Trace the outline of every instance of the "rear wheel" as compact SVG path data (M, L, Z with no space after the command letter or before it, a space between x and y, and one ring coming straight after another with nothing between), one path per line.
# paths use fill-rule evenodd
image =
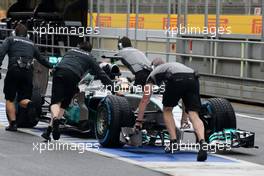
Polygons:
M40 89L36 88L34 88L32 94L31 102L32 101L33 102L36 112L33 116L30 114L28 114L28 110L19 106L18 105L17 114L17 123L18 127L25 128L32 128L36 126L38 124L41 113L42 99L40 92Z
M42 106L45 102L43 102L43 97L41 95L41 90L38 88L34 88L32 94L32 96L31 101L33 102L36 109L36 115L35 119L39 120L38 119L40 118Z

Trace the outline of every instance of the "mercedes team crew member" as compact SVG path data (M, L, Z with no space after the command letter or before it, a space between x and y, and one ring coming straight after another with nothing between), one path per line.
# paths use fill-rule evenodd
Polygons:
M151 73L144 88L144 94L141 100L139 105L138 116L136 122L136 127L141 129L144 116L144 111L150 100L153 85L161 85L163 81L165 84L165 90L163 94L163 116L166 127L170 135L170 145L165 148L166 152L173 152L177 146L176 127L172 112L173 108L177 105L179 100L182 99L185 106L185 110L188 114L193 125L195 132L198 137L200 145L200 149L197 156L197 161L205 161L207 158L207 151L204 149L206 146L204 134L204 127L203 123L199 117L198 112L200 111L201 105L199 89L199 82L198 77L195 73L194 70L180 63L164 63L162 60L158 59L153 61L153 65L158 65Z
M53 68L45 58L41 57L40 53L38 49L34 44L27 36L27 27L21 24L18 24L15 29L15 36L7 37L0 48L0 67L2 64L2 62L6 54L7 54L9 58L8 65L8 69L4 83L4 91L6 102L6 109L7 115L9 122L9 126L5 128L8 131L17 131L16 118L16 109L14 101L17 101L21 107L28 109L28 115L32 116L34 112L34 105L30 100L32 95L33 83L33 58L37 59L41 64L48 68Z
M65 110L70 104L74 94L78 92L78 84L84 75L87 71L93 75L96 75L108 89L109 87L113 90L113 83L109 77L106 74L100 67L96 60L91 53L92 49L92 45L88 42L84 42L80 44L78 49L72 49L67 52L64 56L61 62L55 67L55 71L53 75L52 87L51 110L52 119L50 124L46 130L41 136L47 140L51 140L50 135L52 132L53 139L57 141L60 137L59 123L59 119L63 116Z
M118 46L119 52L115 55L121 57L121 62L131 71L134 76L135 74L135 80L134 84L135 86L139 85L143 87L144 86L149 75L152 70L151 67L151 63L144 53L135 48L133 48L130 40L128 37L124 37L118 40Z

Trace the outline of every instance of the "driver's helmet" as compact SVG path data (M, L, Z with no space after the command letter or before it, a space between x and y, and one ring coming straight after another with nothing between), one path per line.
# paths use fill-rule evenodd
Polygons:
M99 64L101 65L100 66L105 72L109 77L109 78L113 80L113 78L114 80L116 76L120 76L121 74L119 67L115 64L112 64L103 62Z

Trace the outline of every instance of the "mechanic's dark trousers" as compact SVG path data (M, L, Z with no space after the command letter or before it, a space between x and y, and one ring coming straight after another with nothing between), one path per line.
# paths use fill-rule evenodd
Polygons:
M32 84L33 74L32 69L24 69L16 67L11 67L7 72L6 77L4 83L4 89L5 99L9 102L15 102L13 101L21 102L21 101L26 99L30 100L31 98L33 86ZM17 112L12 112L10 111L15 111L14 108L8 107L12 108L10 110L7 106L7 114L12 116L11 119L14 119L15 117L15 113Z
M136 74L135 72L135 79L134 86L141 86L143 88L146 83L146 81L150 73L150 71L145 69L140 71L139 70Z
M61 103L61 108L66 109L67 109L72 100L73 96L77 93L79 92L78 85L78 84L80 81L80 79L75 73L68 69L64 68L58 68L54 73L53 78L51 104L51 105Z
M4 89L5 99L8 100L12 102L16 99L17 102L19 102L24 99L31 99L32 92L33 86L33 82L32 84L33 78L33 73L32 69L23 69L16 67L12 67L14 68L9 69L6 75L6 77L4 83Z

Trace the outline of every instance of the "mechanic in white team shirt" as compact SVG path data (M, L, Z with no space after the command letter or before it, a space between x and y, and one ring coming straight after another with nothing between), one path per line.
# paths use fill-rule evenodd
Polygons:
M173 153L173 149L177 146L176 127L172 111L174 107L178 105L178 101L182 99L185 106L185 110L188 114L198 138L199 139L200 147L197 158L197 161L205 161L207 158L207 151L205 150L206 146L204 134L204 127L203 123L199 117L199 112L201 108L201 105L199 89L199 82L198 77L195 73L194 70L180 63L175 62L171 63L166 63L161 59L155 59L152 64L156 66L150 74L147 80L146 84L144 88L144 94L140 102L138 109L138 115L135 126L140 129L142 126L144 115L144 111L150 100L153 85L160 85L165 82L165 90L163 94L163 116L166 127L170 135L170 146L164 151Z

